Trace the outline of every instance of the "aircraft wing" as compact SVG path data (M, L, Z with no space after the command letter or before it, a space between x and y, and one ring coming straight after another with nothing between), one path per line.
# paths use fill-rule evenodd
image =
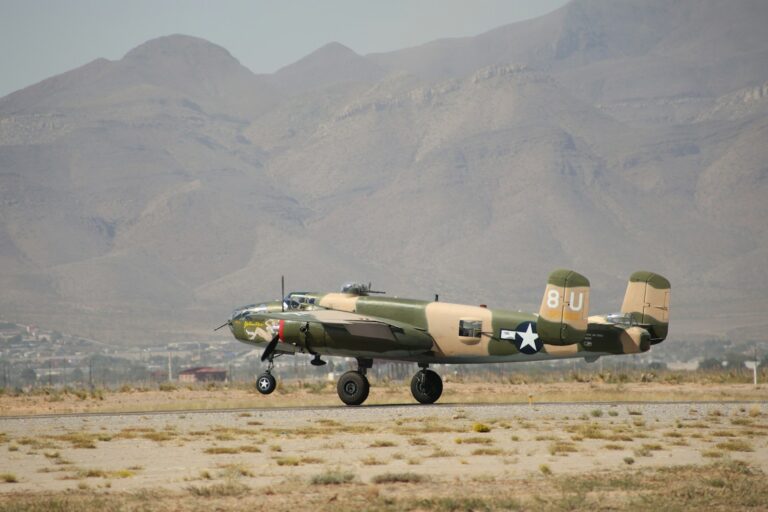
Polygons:
M342 311L317 309L319 310L280 312L258 313L251 314L248 318L271 319L302 323L309 323L320 324L325 327L345 329L349 334L356 337L371 338L396 341L395 333L403 331L406 325L386 319Z
M429 333L410 324L377 317L335 310L318 309L310 310L279 312L250 312L244 319L236 321L234 328L237 333L241 323L245 333L255 333L249 339L268 343L264 357L268 357L282 342L305 350L335 355L343 355L372 357L383 354L402 357L425 353L433 349L434 341Z

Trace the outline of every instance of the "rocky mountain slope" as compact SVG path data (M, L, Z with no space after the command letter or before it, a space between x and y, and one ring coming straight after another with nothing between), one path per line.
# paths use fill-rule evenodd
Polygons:
M768 34L763 28L768 11L761 1L575 0L553 13L473 37L440 41L387 54L361 56L335 42L272 75L254 75L221 47L189 36L169 36L146 42L118 61L98 60L0 99L0 309L5 316L117 343L209 337L234 306L279 295L279 275L286 274L290 288L332 289L348 279L370 280L394 294L491 304L496 307L537 308L548 271L557 266L572 266L592 278L594 311L617 310L628 273L644 267L669 276L674 288L672 336L682 339L718 336L758 337L766 327L768 255L768 148Z

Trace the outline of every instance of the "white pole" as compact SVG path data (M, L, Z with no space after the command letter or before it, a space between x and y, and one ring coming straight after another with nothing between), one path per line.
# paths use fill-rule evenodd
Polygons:
M758 384L757 377L757 371L759 364L756 351L755 349L754 361L745 361L745 366L753 370L753 384L756 388Z

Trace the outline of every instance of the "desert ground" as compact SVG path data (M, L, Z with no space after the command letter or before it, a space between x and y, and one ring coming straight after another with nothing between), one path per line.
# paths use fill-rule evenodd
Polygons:
M0 429L0 510L473 510L745 509L768 510L768 404L764 389L743 385L682 385L630 384L624 386L565 383L557 385L503 386L494 393L482 384L448 385L445 397L438 406L414 406L399 390L371 389L372 405L353 408L334 405L332 389L295 387L265 398L245 390L214 389L107 393L102 399L59 397L48 403L43 396L1 396ZM213 411L203 408L212 404L222 407L243 406L239 410ZM327 406L309 407L310 399Z

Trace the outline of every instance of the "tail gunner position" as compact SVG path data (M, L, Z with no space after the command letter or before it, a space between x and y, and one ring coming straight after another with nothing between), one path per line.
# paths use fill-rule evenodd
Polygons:
M591 362L604 355L641 353L668 337L670 283L665 277L646 271L635 272L630 276L620 313L589 317L589 280L575 271L560 269L550 273L539 313L523 313L476 306L385 297L362 284L346 284L340 293L292 292L282 300L245 306L234 311L227 324L236 338L245 343L265 346L261 359L269 362L267 371L257 378L257 388L263 395L273 392L277 384L272 374L274 358L284 354L307 353L314 355L313 366L326 364L320 356L356 357L359 369L341 375L337 387L339 397L346 405L360 405L367 399L370 387L365 373L375 359L416 362L420 368L411 381L411 391L417 401L424 404L434 403L441 395L443 387L440 376L428 368L430 364L455 364L517 362L569 358L583 358Z

